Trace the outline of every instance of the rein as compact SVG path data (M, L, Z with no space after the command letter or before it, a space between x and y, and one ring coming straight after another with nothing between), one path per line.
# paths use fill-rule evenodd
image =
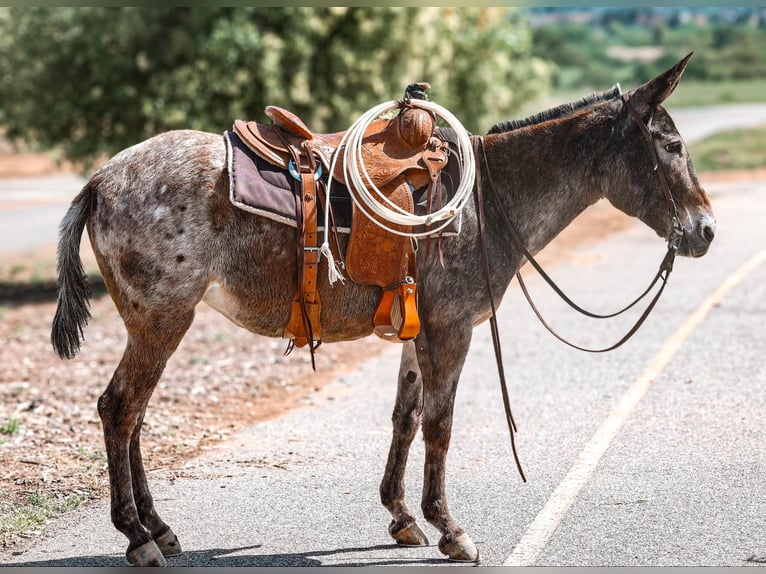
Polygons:
M515 442L516 425L511 412L502 359L494 298L492 292L484 221L485 217L481 181L482 167L478 162L483 161L492 194L492 199L518 249L549 285L569 306L588 317L602 319L615 317L632 308L648 294L660 280L660 288L636 322L621 339L609 347L597 349L586 348L575 344L558 334L545 320L529 294L520 272L516 273L522 292L542 325L559 340L573 348L590 353L601 353L613 350L621 346L635 334L651 313L663 292L673 268L673 263L684 232L678 214L677 206L671 194L666 175L662 167L650 132L630 101L627 93L622 95L622 99L632 119L636 122L651 152L654 164L653 170L657 172L661 190L666 199L672 223L672 230L667 250L654 277L647 288L633 301L619 311L608 314L597 314L584 309L572 301L543 269L526 247L502 205L489 168L483 138L479 135L474 141L476 165L477 208L483 267L490 299L491 312L490 325L507 421L510 433L514 459L523 482L527 482L519 460Z

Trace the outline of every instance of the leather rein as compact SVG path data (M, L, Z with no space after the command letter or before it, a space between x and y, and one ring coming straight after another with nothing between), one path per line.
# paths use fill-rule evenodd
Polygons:
M535 314L544 327L559 340L573 348L590 353L601 353L613 350L621 346L635 334L651 313L663 292L672 269L674 260L684 234L684 229L680 222L676 203L673 198L651 134L630 100L629 93L624 93L622 99L631 117L637 124L649 148L654 164L653 170L657 172L661 190L666 199L672 223L672 230L668 242L668 247L657 272L647 288L634 300L619 311L607 314L597 314L584 309L572 301L543 269L526 247L502 205L489 168L482 136L474 138L474 148L477 165L476 174L477 212L482 253L482 261L491 307L490 325L507 422L510 433L514 459L522 481L527 481L520 463L515 442L516 425L512 415L503 364L494 298L491 287L489 263L485 230L485 219L481 179L481 160L485 166L494 205L501 216L517 248L550 286L569 306L584 315L592 318L603 319L615 317L632 308L648 294L660 280L660 288L635 323L620 340L608 347L596 349L586 348L573 343L556 332L545 320L530 296L519 270L516 275L523 293Z

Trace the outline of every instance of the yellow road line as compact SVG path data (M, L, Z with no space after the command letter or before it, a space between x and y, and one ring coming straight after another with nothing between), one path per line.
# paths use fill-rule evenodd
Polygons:
M591 477L603 455L639 402L644 397L655 380L662 372L686 340L711 311L717 305L740 283L753 271L766 261L766 249L754 256L729 277L688 317L665 343L640 376L628 389L615 407L580 453L572 467L504 562L504 566L532 566L556 530L583 487Z

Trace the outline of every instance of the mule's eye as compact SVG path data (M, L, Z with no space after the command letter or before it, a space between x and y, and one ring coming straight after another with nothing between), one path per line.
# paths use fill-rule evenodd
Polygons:
M682 150L682 145L680 141L675 141L666 145L665 148L669 153L678 153Z

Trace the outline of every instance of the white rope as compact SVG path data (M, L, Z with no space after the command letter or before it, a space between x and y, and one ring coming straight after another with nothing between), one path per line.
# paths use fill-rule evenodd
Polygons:
M341 150L346 149L343 161L343 174L352 199L357 208L377 225L393 234L414 238L420 238L439 233L456 218L471 196L475 179L475 161L469 135L458 119L450 112L438 104L422 100L412 99L409 105L430 111L443 118L456 133L458 146L458 160L461 164L462 174L460 183L452 198L439 210L422 216L407 212L384 195L372 181L364 163L362 152L364 135L369 125L381 115L393 109L399 108L399 101L385 102L371 109L360 117L345 133L333 157L328 182L325 216L324 242L321 247L321 253L328 257L330 284L343 277L333 258L329 245L329 215L331 188L338 158ZM403 231L390 225L411 227L426 226L427 230L419 233Z

